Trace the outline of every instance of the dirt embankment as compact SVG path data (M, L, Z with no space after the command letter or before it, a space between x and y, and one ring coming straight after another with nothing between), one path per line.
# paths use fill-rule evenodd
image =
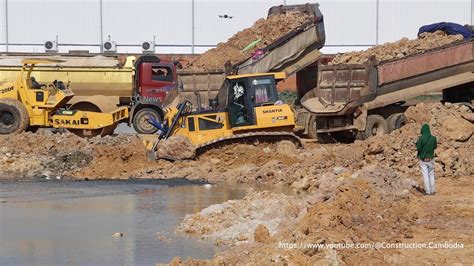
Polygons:
M78 179L87 179L168 178L204 179L215 182L261 183L283 185L291 185L294 189L311 191L319 189L316 181L326 176L345 177L357 177L362 170L376 167L380 165L392 168L406 175L414 175L418 173L414 144L418 135L421 123L428 122L439 141L436 162L436 170L440 175L447 176L456 174L468 176L474 173L472 148L473 136L472 112L463 105L420 104L407 110L406 115L413 122L389 135L381 137L374 137L366 141L357 141L352 144L309 144L306 148L297 151L286 145L278 144L267 145L237 144L208 151L197 159L174 162L164 160L148 161L141 139L135 135L124 135L86 140L71 134L56 134L46 131L9 136L0 136L0 177L14 179L28 179L45 176Z
M443 46L455 42L464 40L462 35L448 35L442 31L437 31L433 33L427 32L423 33L416 39L411 40L407 38L403 38L398 41L381 45L375 46L366 50L361 51L357 51L339 54L334 57L330 64L334 65L343 64L363 64L373 55L378 62L402 58L408 56Z
M197 159L171 163L165 160L147 161L140 137L132 135L124 135L86 140L70 134L53 134L47 131L0 137L0 176L4 178L29 179L36 177L103 178L160 178L183 177L189 179L205 179L216 182L262 183L289 186L302 193L298 197L266 192L252 192L244 199L210 206L198 213L187 216L178 228L179 232L235 246L226 252L218 254L212 261L199 261L188 260L183 263L201 263L213 265L223 262L232 264L309 263L345 263L349 264L376 263L407 263L410 258L418 262L468 263L473 260L474 231L472 226L474 219L474 200L472 194L474 170L472 152L474 137L473 113L466 106L455 104L419 104L405 111L410 123L388 135L348 144L311 144L297 151L286 145L264 145L240 144L211 150ZM421 183L414 145L422 123L429 123L438 140L436 167L438 190L436 196L423 196L415 190ZM300 247L300 244L396 242L407 243L444 241L464 243L465 249L406 250L392 249L351 249ZM182 261L177 257L173 263Z
M235 34L225 42L219 43L216 48L211 49L202 54L189 64L187 68L194 69L206 69L223 68L226 62L230 60L231 64L235 64L251 56L255 50L260 49L265 47L304 23L307 19L307 16L296 13L289 12L289 13L270 16L266 19L262 18L256 21L252 27L240 31ZM260 40L254 47L245 51L241 51L255 40Z
M471 111L461 105L420 104L408 109L406 115L411 123L388 136L361 141L350 145L319 145L305 152L311 152L300 164L288 166L281 175L288 175L288 180L282 181L276 176L266 182L284 182L299 190L310 191L299 197L265 192L251 193L243 199L210 206L195 214L187 216L177 228L178 232L213 240L217 244L227 244L235 246L207 261L174 259L171 265L188 264L216 265L225 264L239 264L264 265L277 263L298 265L329 264L382 264L469 263L474 257L474 232L472 224L474 220L474 198L472 194L474 170L471 165L474 160L472 152L474 128ZM414 144L422 123L430 123L439 142L436 173L438 190L436 196L424 196L418 190L422 185L416 158ZM342 244L349 245L359 243L373 244L378 243L391 243L445 245L429 249L422 249L350 248L324 247L325 244Z
M199 213L186 217L178 229L188 233L197 234L204 238L212 238L218 243L232 239L235 246L207 261L175 258L171 264L198 265L244 264L251 265L285 264L292 265L349 264L437 264L470 263L474 257L474 236L472 222L474 218L473 196L471 192L473 187L472 177L442 178L437 181L439 190L436 196L424 196L412 189L401 197L396 193L401 192L390 186L390 182L385 182L380 186L374 186L372 178L351 178L339 183L331 194L320 200L311 200L316 195L308 195L300 199L274 194L262 193L252 194L241 200L208 207ZM432 249L408 248L404 249L384 248L388 244L402 243L408 246L417 243L432 244ZM332 244L356 245L358 243L369 244L384 243L376 248L346 248L326 246ZM260 201L268 202L269 206L280 205L272 210L272 215ZM383 179L386 174L382 171L375 173L378 180ZM242 233L236 233L236 228L242 228L244 223L248 229ZM281 222L275 225L279 218ZM447 245L445 249L441 245Z

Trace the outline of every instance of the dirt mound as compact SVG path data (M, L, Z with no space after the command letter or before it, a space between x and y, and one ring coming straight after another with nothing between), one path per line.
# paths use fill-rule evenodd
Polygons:
M181 224L177 227L177 232L191 234L206 239L212 239L217 244L233 245L254 240L255 234L260 238L263 229L258 227L264 226L268 232L269 236L276 233L279 226L290 223L294 223L298 218L300 212L305 204L304 202L299 202L296 198L280 194L268 192L250 192L243 200L232 200L219 204L212 205L204 209L199 213L186 216ZM258 229L256 234L253 233Z
M160 158L172 160L181 160L192 159L195 157L196 151L194 146L186 137L180 136L172 136L167 139L161 141L157 147L156 156Z
M224 43L219 43L216 48L211 49L196 58L188 67L191 69L204 69L223 68L228 59L233 65L251 56L254 51L265 47L304 23L307 19L307 17L298 13L289 13L270 16L266 19L262 18L256 21L252 27L243 30L235 34ZM242 52L245 47L256 40L260 40L255 47Z
M125 164L133 158L134 163L142 162L146 159L143 146L139 137L132 135L126 135L99 137L88 139L82 138L70 133L54 133L48 130L39 130L38 133L25 132L17 135L0 136L0 176L7 179L57 178L70 177L78 175L88 178L112 177L119 171L128 168Z
M75 170L85 166L92 160L92 151L86 140L69 133L63 134L54 134L49 131L40 130L38 134L27 132L14 135L0 136L1 152L2 157L0 161L0 176L8 179L13 178L19 179L37 177L55 178L60 177L66 172Z
M308 213L303 219L298 227L304 235L323 238L329 242L351 242L378 241L382 240L391 241L399 241L402 237L410 234L408 225L412 223L413 217L409 217L409 212L406 205L400 200L389 200L378 192L379 190L364 179L355 179L350 182L345 182L337 187L334 199L328 202L319 202L309 208ZM383 176L378 176L379 179L383 179ZM392 231L388 235L387 231ZM383 189L389 189L388 186Z
M342 179L364 175L375 169L386 172L387 180L393 180L392 176L409 177L419 177L419 171L415 145L422 123L429 122L434 135L438 137L438 147L436 151L436 175L441 176L468 176L474 174L474 156L471 151L474 139L472 122L467 119L473 113L468 107L458 104L421 104L411 107L405 113L409 122L406 126L387 135L349 144L309 144L303 149L296 149L287 143L265 144L234 144L209 150L194 160L171 162L164 160L148 161L142 140L136 135L123 135L85 140L68 133L62 134L54 134L48 131L36 134L30 133L8 136L0 136L0 159L1 173L4 177L15 178L31 178L39 176L63 176L81 179L110 178L164 178L206 179L212 182L230 182L290 185L296 190L313 192L324 186L324 180ZM387 168L397 170L392 174ZM183 150L172 150L181 154Z
M363 51L355 51L336 55L330 63L331 65L346 64L363 64L373 55L378 62L401 58L443 46L455 42L464 40L462 35L448 35L442 31L437 31L433 33L424 32L416 39L410 40L407 38L402 38L401 40L391 43L387 43L373 47Z
M329 243L364 243L375 241L399 242L404 239L412 237L412 226L417 216L409 210L407 199L396 198L396 191L388 182L378 185L368 181L372 178L350 178L338 183L334 189L333 196L312 203L310 194L298 200L298 197L264 193L252 194L244 199L211 206L194 215L187 216L180 226L182 232L188 232L182 228L190 229L191 233L206 236L210 235L217 236L225 235L227 242L240 244L235 248L216 256L212 263L226 262L232 264L256 264L263 265L280 261L284 264L297 264L304 261L310 261L319 263L340 261L353 262L358 261L362 263L367 252L375 253L374 257L383 262L382 251L372 250L368 251L348 250L337 251L330 249L322 249L302 246L306 243L316 243L320 244ZM278 226L261 218L266 215L282 219ZM232 228L243 228L242 220L245 220L245 231L230 234ZM221 208L228 203L233 208ZM384 179L382 175L377 175L376 179ZM385 192L379 194L380 189ZM253 232L254 238L250 238ZM386 196L392 194L391 198Z

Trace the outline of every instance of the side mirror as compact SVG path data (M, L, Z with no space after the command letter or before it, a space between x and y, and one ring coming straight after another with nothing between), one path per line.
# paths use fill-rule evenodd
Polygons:
M182 69L183 67L181 63L179 61L175 60L174 59L173 63L177 69Z

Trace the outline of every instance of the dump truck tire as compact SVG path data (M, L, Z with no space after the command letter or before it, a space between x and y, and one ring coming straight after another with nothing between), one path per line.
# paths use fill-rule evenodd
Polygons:
M152 117L157 121L161 122L162 120L159 112L153 109L149 108L144 108L139 110L135 113L132 121L133 127L137 133L142 134L153 134L155 133L159 130L149 123L148 124L147 118L151 116Z
M321 143L334 143L335 141L335 139L327 133L317 133L316 116L317 115L311 115L309 122L308 132L308 136L312 139L314 139Z
M407 123L407 120L404 114L402 113L396 113L391 115L387 118L387 122L388 132L391 132L402 127L403 126Z
M312 139L318 139L318 133L315 131L317 130L316 125L316 116L312 114L309 120L308 129L308 136Z
M20 133L26 130L29 125L29 118L28 113L26 109L21 102L15 99L0 99L0 134L13 134Z
M366 129L358 134L359 135L358 139L366 139L373 136L380 136L388 133L387 121L381 116L379 115L369 115L367 118Z

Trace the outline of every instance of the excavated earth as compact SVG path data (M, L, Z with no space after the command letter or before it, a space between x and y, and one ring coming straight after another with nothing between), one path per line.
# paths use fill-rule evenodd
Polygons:
M199 56L187 66L190 69L208 69L223 68L228 59L233 65L251 56L255 50L263 48L293 30L302 25L308 18L307 16L296 13L288 12L290 13L274 15L267 18L262 18L256 21L252 27L240 31L235 34L225 42L218 43L217 47L209 50ZM241 51L249 44L260 39L256 46L245 51Z
M166 160L148 161L140 136L123 134L111 137L82 139L68 133L60 134L44 130L39 132L0 137L0 176L4 179L22 180L52 178L86 179L169 178L204 179L214 183L227 182L272 185L276 187L290 187L299 194L288 195L265 191L261 192L252 191L243 199L210 206L197 213L187 215L176 229L177 233L210 240L230 248L207 261L175 258L171 264L215 265L223 263L232 264L289 264L338 263L347 264L426 263L449 264L455 263L470 264L474 259L474 163L474 123L474 113L466 106L458 104L419 104L406 110L408 124L388 135L348 144L324 144L307 142L302 150L286 144L262 144L244 143L210 150L196 159L171 162ZM419 191L422 185L414 144L423 123L429 123L438 143L436 162L437 192L436 196L425 196ZM377 243L463 243L463 248L408 249L311 247L307 244L356 243Z
M442 31L437 31L432 33L427 32L423 33L416 39L411 40L407 38L403 38L398 41L375 46L366 50L337 54L330 63L331 65L346 64L362 64L368 61L369 58L373 56L379 62L402 58L408 56L447 45L454 42L458 42L463 40L463 35L448 35Z

